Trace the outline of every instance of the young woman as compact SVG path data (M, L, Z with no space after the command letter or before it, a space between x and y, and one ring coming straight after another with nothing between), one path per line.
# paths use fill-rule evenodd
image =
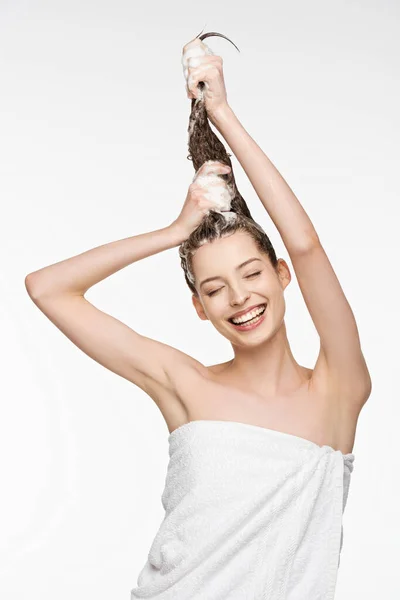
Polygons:
M332 600L343 539L342 515L346 502L354 457L352 453L358 416L371 391L371 379L363 356L355 318L310 219L289 186L241 124L227 101L221 58L205 52L203 57L188 60L188 96L193 100L188 143L196 173L179 217L164 228L104 245L27 275L27 292L42 312L80 349L102 365L140 387L157 403L169 429L170 461L162 500L166 513L132 593L132 598L232 600L259 599ZM194 306L200 319L207 320L232 344L233 359L210 367L174 348L139 334L89 303L84 295L90 287L130 264L177 245ZM292 276L284 259L278 259L265 232L253 219L235 184L229 155L208 124L210 120L233 151L278 230L291 259L298 283L320 340L320 351L313 369L299 365L291 352L285 325L285 290ZM208 177L231 197L229 217L216 205L215 196L200 183ZM206 47L198 36L183 48L184 54Z

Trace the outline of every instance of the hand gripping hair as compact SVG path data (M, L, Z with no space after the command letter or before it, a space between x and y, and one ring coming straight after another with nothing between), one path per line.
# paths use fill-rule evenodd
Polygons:
M209 161L217 161L227 165L232 169L229 173L222 175L207 175L210 185L210 193L212 193L212 179L221 177L225 180L228 193L222 194L219 198L215 197L215 209L209 211L200 224L179 247L179 253L187 284L194 294L198 296L192 266L192 257L200 246L206 243L233 233L238 230L244 230L252 236L260 250L267 253L274 267L278 264L275 252L268 237L260 225L255 222L245 201L237 188L230 158L223 144L210 127L202 91L204 87L204 82L199 82L198 87L200 91L197 98L192 98L188 130L188 145L189 153L187 158L192 161L196 173L203 164ZM187 62L189 58L214 53L205 43L193 46L185 51L182 58L182 62L185 78L187 75ZM202 41L207 37L218 36L228 40L239 50L231 40L222 34L214 32L209 32L195 37ZM202 183L207 184L207 180Z
M215 211L223 215L225 219L231 221L236 217L237 213L241 213L251 218L250 212L239 192L236 185L231 162L228 154L224 146L212 130L209 123L203 96L204 82L198 82L199 95L191 101L191 111L189 119L188 140L189 154L187 158L192 160L196 173L206 161L217 161L227 165L231 168L231 172L224 176L230 195L228 202L223 203L221 207L216 207ZM187 72L187 62L189 58L214 53L205 43L187 49L182 58L185 76ZM221 33L209 32L195 37L202 41L208 37L218 36L228 40L238 49L234 43Z

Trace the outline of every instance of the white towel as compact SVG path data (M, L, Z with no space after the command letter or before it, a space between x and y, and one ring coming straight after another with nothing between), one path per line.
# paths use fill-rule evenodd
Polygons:
M343 540L342 515L346 504L354 458L353 454L345 454L328 446L321 446L303 438L258 426L231 421L196 420L181 426L169 435L169 462L161 501L165 510L165 516L150 548L147 560L137 579L137 587L131 590L131 600L139 598L163 600L330 600L334 598L339 560Z

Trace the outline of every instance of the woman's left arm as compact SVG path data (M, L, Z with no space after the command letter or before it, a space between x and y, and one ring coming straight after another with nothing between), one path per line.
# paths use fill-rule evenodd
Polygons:
M226 141L243 168L257 194L279 232L290 257L305 302L320 338L321 348L314 371L313 380L316 385L329 385L329 390L343 399L347 406L361 407L371 394L371 380L361 348L359 335L354 315L311 221L290 187L269 159L240 123L230 106L226 104L217 111L210 120Z
M244 128L229 105L218 109L220 110L209 119L225 139L246 173L257 194L278 230L291 258L301 253L307 252L319 243L318 236L312 222L289 186L276 168L258 145Z

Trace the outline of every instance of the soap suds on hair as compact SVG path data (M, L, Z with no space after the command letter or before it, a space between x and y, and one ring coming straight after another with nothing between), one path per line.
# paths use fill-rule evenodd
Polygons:
M198 296L193 269L193 257L200 247L217 239L232 235L237 231L244 231L252 237L260 250L268 256L274 268L277 268L278 261L273 247L263 228L254 220L247 204L237 188L230 156L224 145L210 126L204 100L203 94L199 93L197 98L192 98L188 129L188 151L187 159L192 161L196 176L200 168L206 163L212 163L216 161L230 167L231 171L225 174L213 174L206 166L200 183L205 184L205 188L215 207L206 214L199 225L179 247L179 254L186 281L192 293ZM185 58L181 61L187 77L188 60L206 54L205 45L198 42L205 38L216 35L233 42L221 34L211 32L196 37L197 42L189 44L187 50L193 50L192 57L185 52ZM204 83L200 82L198 88L201 93Z
M225 183L218 174L212 172L212 167L215 161L209 160L204 163L205 165L209 165L209 169L206 168L203 173L197 174L193 177L193 181L198 185L204 189L206 199L213 203L215 208L213 209L217 212L224 213L224 217L228 211L230 214L228 218L235 218L231 216L236 214L231 211L231 202L234 195L234 191L232 185Z
M227 220L232 220L236 218L236 213L231 210L231 202L235 195L234 187L221 179L219 175L209 171L202 175L195 175L193 179L199 185L206 191L205 197L216 206L213 210L224 215ZM188 66L198 66L199 61L194 60L201 56L210 55L214 54L210 48L203 42L197 43L195 39L182 55L182 64L188 90L189 77ZM190 139L193 133L195 124L195 119L191 119L189 125L188 134ZM198 103L203 101L203 89L199 87L197 97L194 102ZM209 163L212 167L213 160L209 160L202 164Z

